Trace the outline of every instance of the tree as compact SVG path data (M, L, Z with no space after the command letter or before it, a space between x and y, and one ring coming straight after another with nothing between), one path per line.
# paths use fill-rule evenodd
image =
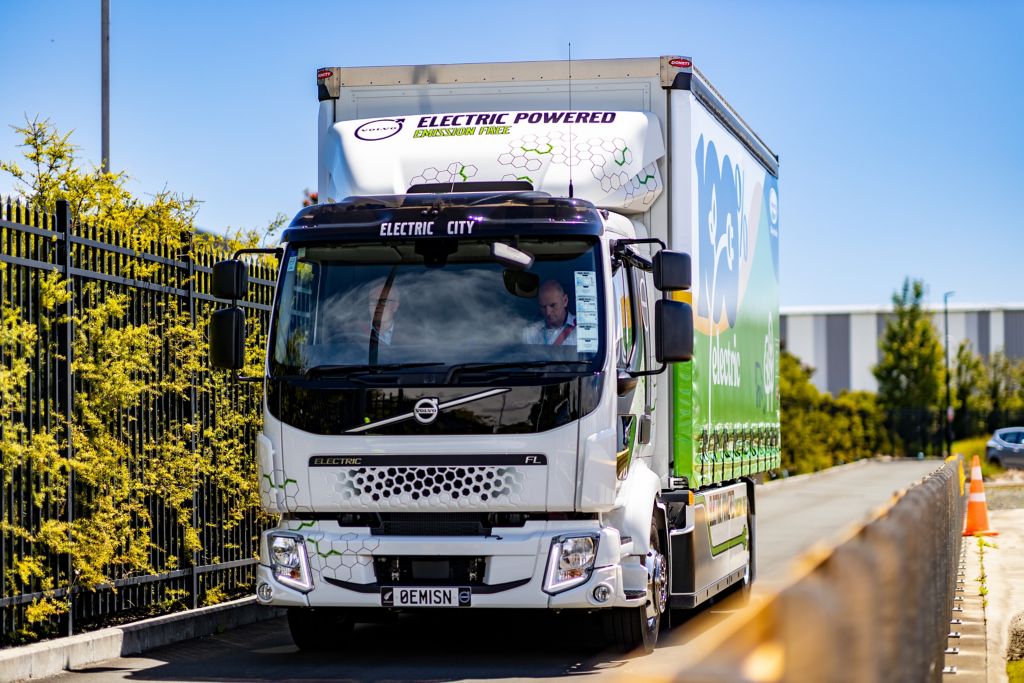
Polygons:
M840 450L845 462L893 452L892 440L886 425L885 414L878 404L877 397L874 393L863 391L847 391L840 394L834 401L833 415L834 419L828 435L832 440L843 438L848 445L841 450L838 445L832 446L836 450Z
M78 147L70 142L71 133L62 134L47 120L26 120L26 126L13 128L22 138L25 166L13 161L0 161L0 170L9 173L16 181L18 194L31 205L44 210L52 210L58 199L67 199L71 214L76 220L94 222L111 229L122 230L133 242L132 247L144 246L151 240L166 240L176 247L193 232L193 221L200 202L192 197L172 193L166 190L156 193L149 202L133 196L126 187L129 178L124 172L110 173L94 167L91 171L81 167L76 156Z
M879 408L874 394L867 392L846 392L835 398L818 390L811 381L814 369L804 365L793 354L783 351L780 358L780 388L782 439L781 467L790 474L814 471L891 451L891 443L885 425L884 414Z
M985 365L980 356L974 352L970 340L963 340L958 347L955 364L951 380L953 394L952 405L954 409L953 431L957 438L967 438L978 435L985 429L985 420L988 410L988 404L985 393L986 371Z
M791 474L809 472L828 467L834 464L821 434L827 426L827 419L821 410L823 397L811 381L814 369L801 363L797 357L783 349L780 358L780 397L782 442L781 453L781 468Z
M935 329L928 314L921 308L926 286L922 281L906 278L900 291L895 292L892 298L894 310L880 342L880 360L873 371L878 383L878 399L881 407L889 413L891 425L904 444L905 451L909 454L917 450L930 451L929 443L936 432L937 421L935 411L939 404L940 390L943 384L943 352Z
M987 430L990 431L1007 426L1010 421L1024 413L1024 362L1011 360L1000 350L992 354L986 367L984 391L989 410L987 421Z

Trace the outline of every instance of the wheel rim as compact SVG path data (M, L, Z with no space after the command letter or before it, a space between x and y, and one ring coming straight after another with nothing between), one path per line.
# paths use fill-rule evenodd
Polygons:
M648 573L646 611L647 627L652 629L660 616L666 610L668 597L667 582L667 564L664 555L652 549L647 555L645 565Z

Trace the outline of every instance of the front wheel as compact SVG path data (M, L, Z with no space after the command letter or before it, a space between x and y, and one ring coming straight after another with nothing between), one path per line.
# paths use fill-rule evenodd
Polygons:
M652 519L650 549L644 561L647 572L646 598L643 606L628 608L613 608L604 615L606 636L616 650L623 652L641 651L645 654L652 652L656 644L660 628L662 616L666 610L668 602L668 573L667 560L661 552L660 538Z
M303 651L320 651L340 649L353 627L352 619L343 610L326 608L288 608L287 613L289 630L296 646Z

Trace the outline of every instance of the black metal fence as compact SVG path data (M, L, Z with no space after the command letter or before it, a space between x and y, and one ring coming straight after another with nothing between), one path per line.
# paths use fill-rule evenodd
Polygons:
M216 301L208 292L212 264L228 255L223 246L197 243L191 233L178 240L148 240L140 246L138 236L70 220L67 204L59 201L54 214L9 201L0 203L0 303L7 314L0 329L0 402L0 457L0 643L20 642L44 635L68 634L119 621L215 601L249 590L253 580L255 541L264 523L255 494L244 494L244 476L225 476L225 434L237 444L252 444L259 426L261 393L258 386L228 382L206 370L203 349L190 367L162 335L148 352L153 364L136 379L149 389L117 409L109 439L131 456L118 464L117 481L148 481L130 518L148 539L117 548L100 581L83 581L76 553L86 552L92 539L74 538L76 520L96 512L107 482L92 475L75 450L76 439L90 439L89 417L78 399L97 389L75 371L74 349L83 341L75 321L110 296L126 296L122 317L103 322L113 331L154 324L171 316L192 333L194 345L203 347L206 323ZM191 500L171 501L161 493L161 478L179 475L154 471L151 456L157 444L174 441L184 454L202 454L203 464L190 480ZM273 288L273 267L253 262L247 316L251 336L265 339ZM51 437L62 464L42 462L31 446ZM15 321L35 329L35 340L15 339ZM53 306L53 282L71 295ZM54 542L53 529L66 530L67 546ZM11 369L28 360L28 375L12 376ZM245 446L246 468L255 469L250 446ZM38 609L45 602L58 609ZM164 460L157 467L174 469Z
M1024 425L1024 410L998 408L993 410L955 412L953 422L949 423L944 409L896 409L886 412L886 426L898 441L897 452L912 456L922 453L933 457L945 453L945 440L948 434L951 441L991 435L998 428ZM981 452L967 455L985 455Z

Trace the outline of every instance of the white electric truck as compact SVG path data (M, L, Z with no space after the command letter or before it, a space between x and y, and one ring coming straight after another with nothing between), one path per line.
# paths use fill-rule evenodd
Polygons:
M319 204L301 210L284 234L265 363L264 424L256 445L263 507L281 521L261 536L257 600L287 609L293 638L301 648L338 647L338 629L388 610L487 608L585 610L606 621L608 636L618 648L650 650L672 609L690 609L729 589L745 590L754 578L754 477L779 465L777 158L686 57L574 61L547 62L319 69ZM211 316L211 363L237 371L243 365L244 318L236 305ZM214 269L214 295L236 300L246 296L246 264L237 256Z

